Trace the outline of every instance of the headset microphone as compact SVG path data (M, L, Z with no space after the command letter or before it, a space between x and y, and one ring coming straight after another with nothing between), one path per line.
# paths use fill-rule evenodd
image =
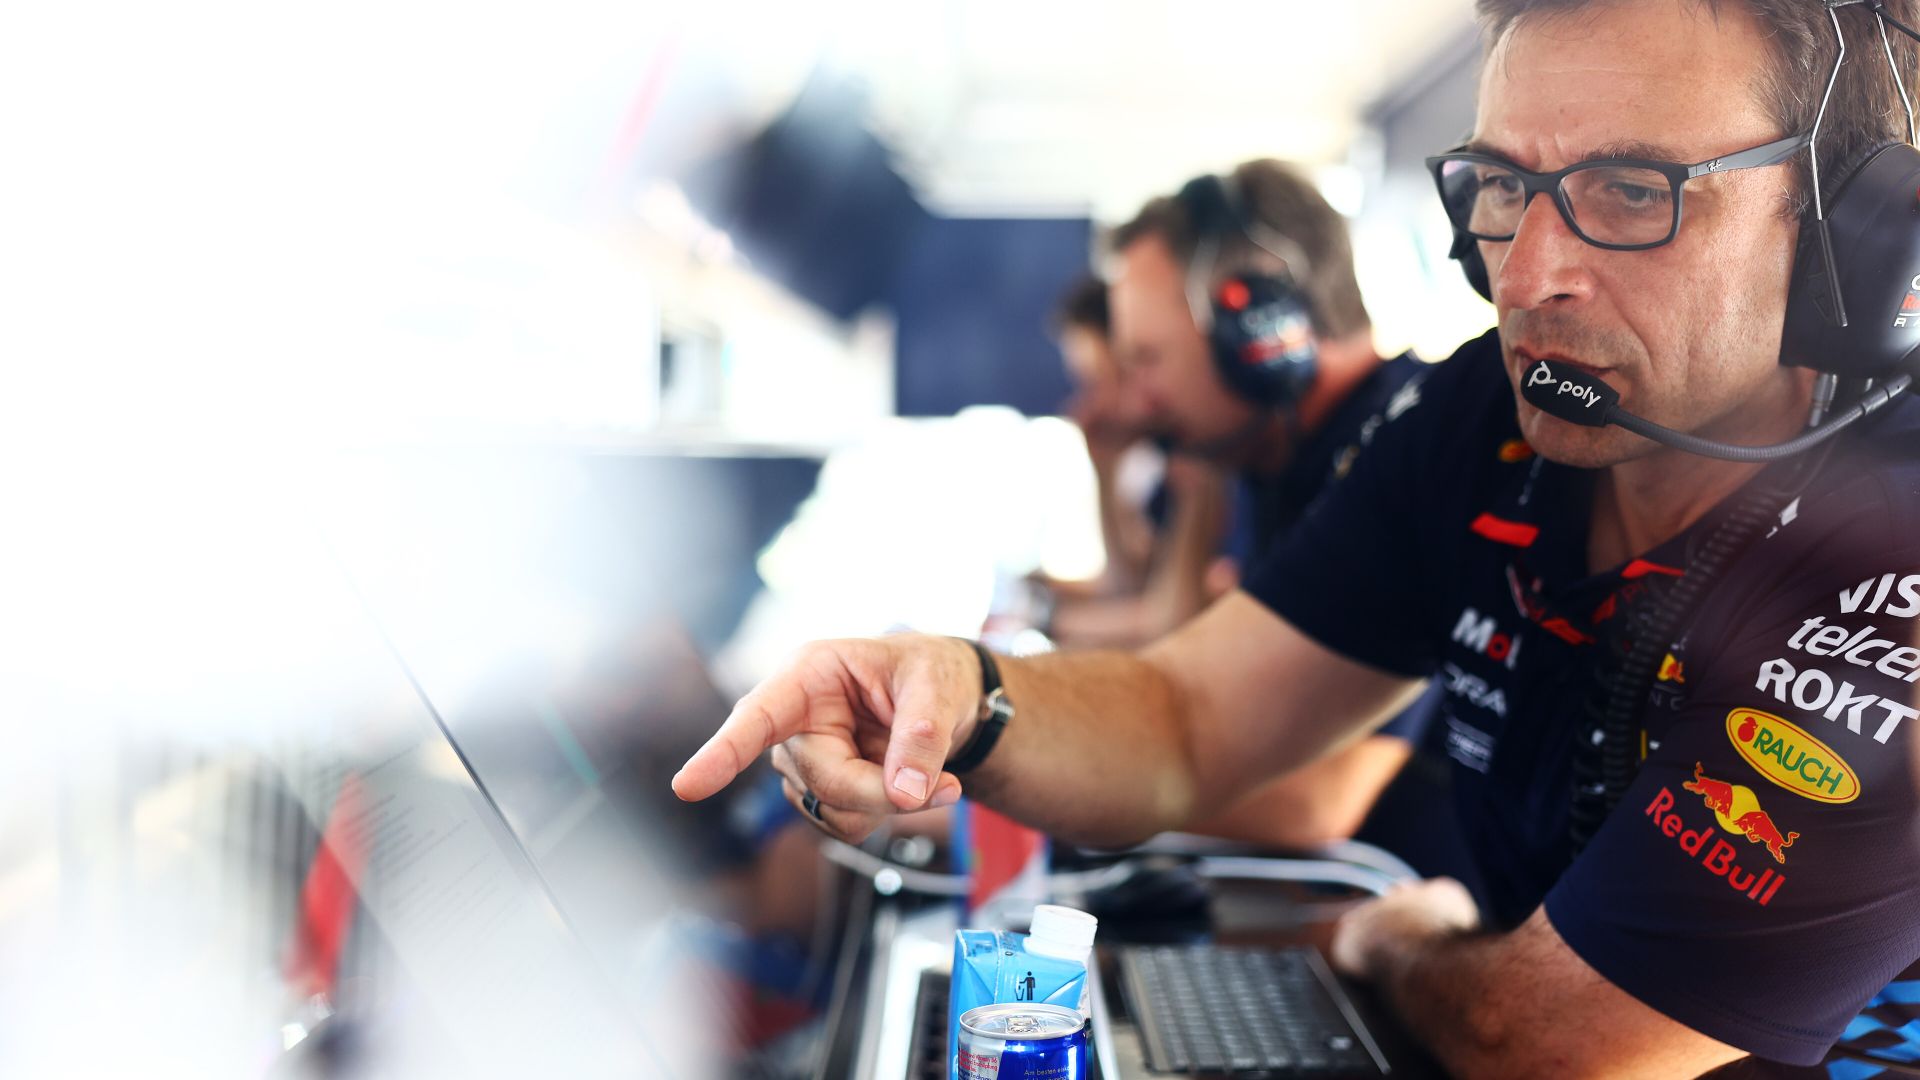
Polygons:
M1614 420L1613 414L1619 399L1619 393L1602 380L1589 377L1569 365L1540 360L1528 370L1522 384L1522 394L1529 403L1556 418L1582 426L1601 427Z
M1653 423L1618 407L1619 392L1600 379L1588 375L1573 366L1542 359L1533 363L1521 380L1521 394L1528 403L1555 418L1583 426L1600 427L1613 424L1658 443L1688 453L1740 462L1766 462L1788 457L1812 447L1893 400L1910 386L1912 376L1904 373L1867 391L1852 407L1790 441L1768 446L1744 447L1700 438Z

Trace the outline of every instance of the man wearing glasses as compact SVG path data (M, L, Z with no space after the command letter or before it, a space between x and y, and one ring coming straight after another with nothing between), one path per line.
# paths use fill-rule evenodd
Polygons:
M1460 1076L1694 1075L1752 1053L1755 1074L1830 1063L1818 1076L1873 1076L1872 1058L1911 1060L1920 989L1920 854L1908 751L1920 729L1910 680L1920 671L1920 408L1904 398L1802 459L1763 469L1675 453L1619 428L1572 426L1517 400L1518 380L1545 359L1606 383L1639 417L1707 440L1762 446L1795 436L1811 413L1814 374L1778 364L1789 280L1817 157L1829 182L1907 124L1869 9L1855 3L1832 13L1850 41L1816 140L1807 146L1838 49L1828 9L1816 0L1480 0L1489 42L1473 141L1433 163L1443 203L1481 258L1500 326L1428 374L1418 403L1381 428L1341 486L1230 595L1182 630L1137 654L1083 654L993 662L964 643L921 637L818 643L749 696L674 782L683 798L705 798L767 749L794 799L833 835L863 837L887 814L970 795L1063 836L1117 846L1203 817L1266 778L1304 764L1389 717L1426 676L1442 682L1458 810L1491 894L1484 913L1448 880L1424 882L1353 911L1338 928L1333 958L1348 974L1374 981L1449 1069ZM1599 724L1638 629L1689 577L1715 584L1666 641L1624 748ZM1716 536L1767 506L1745 555L1719 559ZM1630 779L1613 804L1593 762L1630 756ZM1914 52L1903 41L1885 49L1911 86Z

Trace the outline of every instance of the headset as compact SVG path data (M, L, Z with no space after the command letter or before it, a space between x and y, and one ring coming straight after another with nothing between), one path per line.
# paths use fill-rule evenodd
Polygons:
M1780 357L1782 365L1809 368L1822 375L1810 432L1776 447L1734 447L1684 436L1611 407L1586 415L1569 415L1544 405L1529 388L1556 389L1567 382L1605 397L1606 387L1558 364L1530 374L1522 390L1528 401L1558 417L1593 426L1611 422L1686 452L1743 461L1773 460L1803 450L1886 403L1907 387L1920 355L1920 155L1911 100L1894 59L1887 35L1887 24L1920 42L1920 34L1886 13L1883 0L1824 0L1839 47L1809 138L1813 197L1802 225L1791 275ZM1817 141L1832 90L1847 52L1836 9L1859 4L1873 12L1886 59L1907 114L1907 141L1886 141L1872 148L1830 193L1823 192ZM1491 301L1490 279L1477 241L1456 229L1449 256L1459 261L1470 286ZM1838 379L1880 382L1861 408L1818 423Z
M1319 367L1315 334L1320 328L1310 298L1299 282L1310 272L1302 247L1248 216L1233 180L1207 174L1190 181L1175 195L1175 202L1186 210L1198 238L1186 277L1187 300L1196 324L1206 336L1214 366L1226 388L1250 403L1269 408L1295 406L1313 384ZM1237 232L1285 264L1285 271L1276 274L1237 270L1210 287L1222 238Z

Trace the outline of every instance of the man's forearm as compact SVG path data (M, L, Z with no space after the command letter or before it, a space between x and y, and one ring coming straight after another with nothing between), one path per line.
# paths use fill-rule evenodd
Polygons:
M1502 1064L1513 1064L1514 1053L1498 1010L1490 1006L1509 988L1495 984L1512 977L1498 949L1499 937L1488 933L1437 932L1403 941L1398 948L1377 956L1371 964L1373 984L1381 990L1404 1025L1453 1075L1491 1077L1511 1074Z
M1373 735L1261 785L1222 812L1187 824L1186 831L1282 848L1306 849L1353 836L1382 792L1404 766L1412 749L1403 739Z
M1117 460L1094 460L1100 522L1107 563L1103 576L1110 592L1131 593L1139 588L1146 576L1153 546L1153 528L1140 512L1126 504L1119 495L1117 485Z
M1224 482L1188 484L1174 509L1174 519L1162 558L1149 571L1144 596L1147 603L1149 633L1156 637L1170 632L1202 610L1208 602L1205 585L1207 570L1220 547L1226 527L1227 503Z
M1000 666L1015 715L991 756L960 779L968 792L1011 815L1071 839L1108 846L1129 843L1219 811L1263 781L1311 761L1406 702L1419 683L1369 668L1327 650L1244 594L1229 594L1174 633L1136 654L1074 653L1007 661ZM952 734L955 745L964 745L974 725L969 717ZM894 732L895 741L912 742L920 732Z
M1333 954L1342 971L1362 974L1386 995L1402 1022L1453 1075L1479 1077L1696 1076L1741 1056L1740 1050L1694 1031L1653 1010L1605 980L1566 945L1540 910L1513 931L1491 934L1470 930L1472 901L1458 883L1439 878L1409 886L1346 915L1336 932Z
M985 763L961 778L968 796L1060 837L1094 845L1122 846L1185 823L1195 804L1191 759L1177 687L1156 666L1130 653L1084 652L999 661L1007 693L1017 712Z

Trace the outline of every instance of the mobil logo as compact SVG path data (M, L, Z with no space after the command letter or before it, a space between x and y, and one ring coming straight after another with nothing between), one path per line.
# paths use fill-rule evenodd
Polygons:
M1515 670L1522 640L1519 634L1502 631L1492 616L1483 616L1475 608L1468 606L1462 612L1451 634L1452 641L1505 666L1510 670Z

